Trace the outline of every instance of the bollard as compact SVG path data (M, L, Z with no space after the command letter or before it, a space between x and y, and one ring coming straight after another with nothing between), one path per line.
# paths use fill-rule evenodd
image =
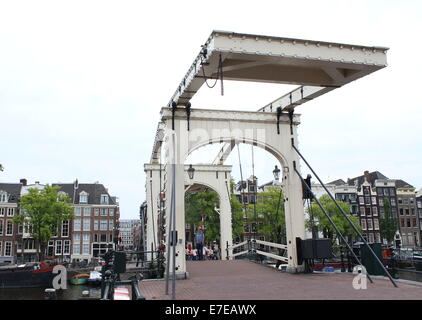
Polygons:
M57 300L57 297L56 290L52 288L46 288L44 294L45 292L45 300Z

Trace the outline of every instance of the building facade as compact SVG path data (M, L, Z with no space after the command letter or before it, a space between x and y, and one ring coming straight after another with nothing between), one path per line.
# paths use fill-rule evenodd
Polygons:
M420 238L420 225L416 196L415 188L402 180L397 180L396 183L397 197L397 201L399 216L400 232L402 240L401 247L417 247L421 245Z
M22 183L0 183L0 262L7 262L14 263L16 260L16 254L18 246L17 236L18 232L18 227L12 220L17 213L18 215L18 201L22 187Z
M132 219L120 219L119 222L119 245L121 245L122 246L124 250L131 250L135 248L136 246L134 242L134 232L137 227L140 226L140 220Z

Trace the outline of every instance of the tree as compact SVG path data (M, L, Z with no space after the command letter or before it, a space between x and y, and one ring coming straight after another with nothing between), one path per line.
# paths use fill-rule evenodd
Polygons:
M239 237L243 234L244 230L243 216L244 216L243 210L243 206L242 205L236 196L232 193L231 196L231 202L232 224L232 233L233 239L235 239Z
M343 236L351 238L356 235L355 231L336 205L334 201L327 195L322 195L319 199L319 201L338 229ZM308 212L311 210L315 220L317 221L315 228L319 231L323 233L324 238L330 238L334 242L337 236L336 232L334 228L317 203L312 203ZM349 218L361 233L361 227L358 218L349 214ZM350 211L349 205L341 201L336 201L347 215ZM306 228L310 231L312 231L312 223L309 218L306 221Z
M20 197L20 203L21 209L20 214L13 218L13 222L18 224L29 225L30 236L37 241L37 252L39 261L43 260L43 255L46 245L50 238L58 234L58 231L63 221L73 218L73 212L72 208L69 204L70 200L70 196L59 194L58 192L59 186L52 187L47 185L43 190L41 190L34 188L29 189L29 193Z
M215 191L207 190L203 192L192 193L188 193L185 198L185 202L186 222L192 225L198 226L202 225L202 218L204 218L205 234L205 242L209 242L220 239L220 221L219 214L215 210L216 207L219 207L219 199L218 195Z
M285 239L286 235L285 228L284 198L279 187L271 186L264 192L260 192L257 196L258 198L256 204L256 218L253 205L248 205L248 220L256 222L257 232L265 237L269 242L280 243L285 243Z
M384 197L384 215L380 215L380 229L382 237L384 238L390 243L394 240L395 234L398 229L397 220L393 217L391 208L389 200L387 197Z

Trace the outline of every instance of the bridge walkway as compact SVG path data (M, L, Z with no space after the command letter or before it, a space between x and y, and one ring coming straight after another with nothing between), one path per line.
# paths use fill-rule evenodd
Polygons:
M394 288L389 280L381 279L374 279L373 285L368 281L366 290L354 290L352 283L354 275L349 273L324 273L302 274L290 274L246 260L220 261L187 261L187 269L189 273L189 280L176 280L176 300L183 300L321 300L361 300L386 299L397 300L422 299L422 286L405 283L398 283L399 288ZM141 293L149 300L171 300L171 281L169 290L170 295L165 295L165 280L143 280L140 285Z

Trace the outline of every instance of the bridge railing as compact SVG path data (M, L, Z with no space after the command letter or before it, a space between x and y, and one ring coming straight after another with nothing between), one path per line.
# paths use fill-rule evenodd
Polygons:
M274 252L270 252L271 248L275 249L287 251L287 245L265 241L264 240L250 239L234 245L228 247L227 254L227 259L234 258L243 255L253 253L270 258L284 262L288 262L288 258L279 254L275 254ZM233 251L233 253L230 257L228 253L231 248ZM262 245L259 247L261 248L257 248L256 244ZM269 251L264 251L266 246ZM262 249L261 246L265 246Z

